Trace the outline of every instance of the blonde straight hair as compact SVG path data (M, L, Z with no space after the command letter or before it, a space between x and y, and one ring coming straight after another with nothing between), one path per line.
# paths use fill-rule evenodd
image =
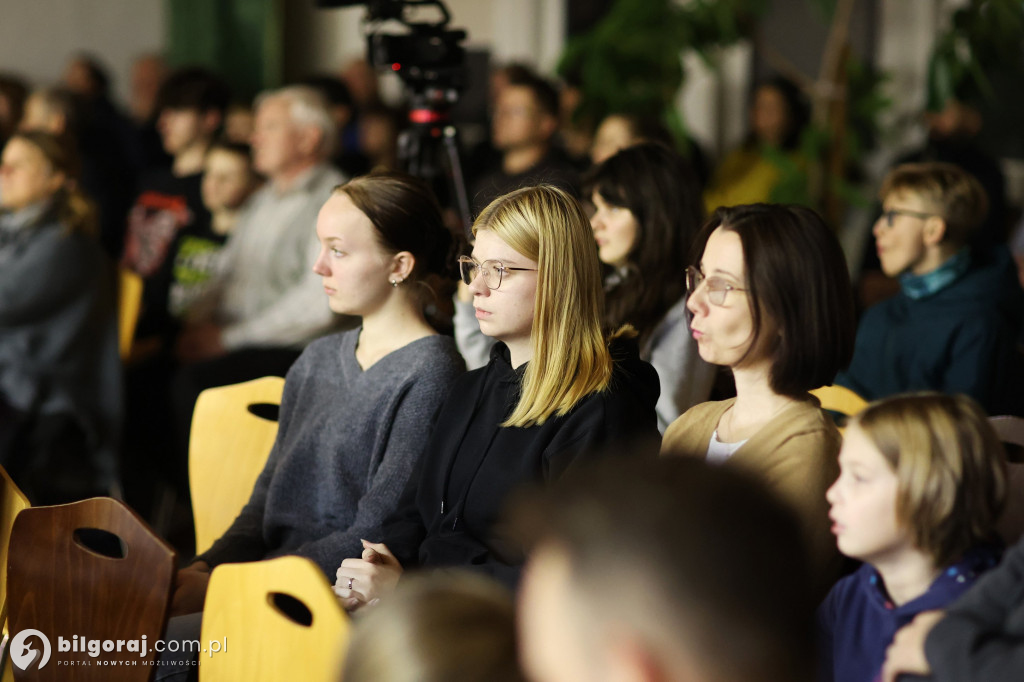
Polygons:
M916 546L933 557L936 567L948 566L973 545L992 540L1007 497L1007 464L1003 445L981 407L969 396L922 392L894 396L872 403L852 420L883 455L898 477L896 513L898 521L911 531Z
M542 424L552 415L564 416L583 398L608 386L612 373L612 360L602 328L604 301L600 266L588 218L579 202L562 190L552 186L543 185L519 189L496 199L482 211L473 226L474 235L488 229L516 251L538 264L538 281L531 337L531 359L527 367L517 405L502 426L525 427Z

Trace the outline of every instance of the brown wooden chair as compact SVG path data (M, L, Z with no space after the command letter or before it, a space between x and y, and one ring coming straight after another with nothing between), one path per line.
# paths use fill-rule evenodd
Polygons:
M10 629L14 634L27 629L39 630L50 640L52 658L40 668L38 657L24 670L14 665L15 680L103 682L140 682L150 679L156 652L152 649L165 625L175 570L175 551L148 528L138 515L121 502L110 498L94 498L70 504L25 509L16 517L10 539L8 583ZM114 651L99 650L94 658L88 651L60 651L59 641L74 643L76 636L113 644ZM130 641L140 642L145 637L147 652L132 652ZM118 639L126 642L121 652L115 651ZM130 665L108 665L104 662L126 662Z
M0 466L0 671L1 679L5 681L12 679L10 670L7 666L6 651L9 635L9 630L7 620L7 581L8 551L9 541L15 518L23 510L30 506L29 500L13 481L4 469Z
M204 607L201 640L212 649L214 641L232 644L219 652L204 655L199 666L199 682L218 682L224 680L303 680L307 682L336 682L339 678L349 634L349 621L320 568L305 557L287 556L271 560L218 566L211 575Z
M1007 448L1008 462L1008 491L1006 507L1000 520L997 530L1008 547L1024 536L1024 461L1020 457L1024 443L1024 418L1012 416L996 416L988 419Z

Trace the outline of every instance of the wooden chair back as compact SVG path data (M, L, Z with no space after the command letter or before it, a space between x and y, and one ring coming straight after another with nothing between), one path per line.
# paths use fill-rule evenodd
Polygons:
M32 628L45 634L51 646L51 658L47 663L36 658L25 670L13 665L15 679L32 681L129 682L148 680L154 669L151 664L156 652L151 648L142 654L141 641L144 636L150 648L163 633L175 570L175 551L148 528L138 515L121 502L110 498L93 498L70 504L24 509L15 520L10 540L8 587L10 627L13 634ZM99 650L95 658L87 651L73 651L76 636L91 641L126 641L123 652ZM137 665L105 665L106 661L135 661ZM134 652L127 648L130 641L140 641L140 651ZM68 643L72 651L60 651L60 640ZM18 652L11 648L12 664Z
M13 481L4 468L0 466L0 622L1 628L4 633L8 632L7 623L7 586L8 554L9 543L14 521L20 512L30 506L29 500Z
M989 420L1007 449L1008 465L1007 503L998 526L998 531L1007 546L1011 546L1024 536L1024 462L1021 458L1021 453L1024 446L1024 418L1013 416L994 416Z
M213 642L230 643L221 653L205 655L199 668L199 682L219 682L225 680L303 680L309 682L336 682L339 678L349 634L349 622L321 569L305 557L288 556L266 561L219 565L212 573L205 602L201 638L210 649L214 648Z
M190 436L189 459L189 475L195 528L197 553L203 553L228 529L250 497L256 480L265 464L277 435L277 421L258 416L248 408L255 405L280 405L285 379L278 377L265 377L244 383L208 389L200 394L194 410Z
M143 288L143 279L136 273L124 267L119 269L118 306L119 326L118 328L120 357L125 360L130 355L136 327L140 313Z
M823 409L840 413L847 416L854 416L867 406L868 402L850 389L839 385L821 386L810 393L818 398Z

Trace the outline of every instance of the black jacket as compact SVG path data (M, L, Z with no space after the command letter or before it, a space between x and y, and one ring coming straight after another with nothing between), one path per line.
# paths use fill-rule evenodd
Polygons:
M635 456L656 455L659 439L655 409L660 390L657 374L649 364L640 360L634 340L617 340L610 345L615 364L611 383L605 391L587 396L565 416L553 416L540 425L525 428L499 427L515 405L526 365L512 369L507 348L502 342L494 346L489 364L458 379L439 413L429 443L395 516L382 528L381 537L405 568L455 566L481 570L514 587L523 561L522 551L496 527L509 493L524 484L549 482L587 461L610 454Z

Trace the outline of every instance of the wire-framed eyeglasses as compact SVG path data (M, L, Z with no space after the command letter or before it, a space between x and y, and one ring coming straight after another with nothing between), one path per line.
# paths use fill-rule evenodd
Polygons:
M705 289L709 302L717 306L724 306L729 291L737 291L744 292L748 289L733 286L723 279L716 277L707 277L695 266L690 266L685 270L687 295L692 296L702 284L706 284Z
M486 260L482 262L468 256L461 256L458 260L461 278L466 285L471 284L478 274L482 276L485 284L490 290L497 290L500 286L505 275L511 271L527 271L536 272L536 269L513 267L505 266L500 260Z

